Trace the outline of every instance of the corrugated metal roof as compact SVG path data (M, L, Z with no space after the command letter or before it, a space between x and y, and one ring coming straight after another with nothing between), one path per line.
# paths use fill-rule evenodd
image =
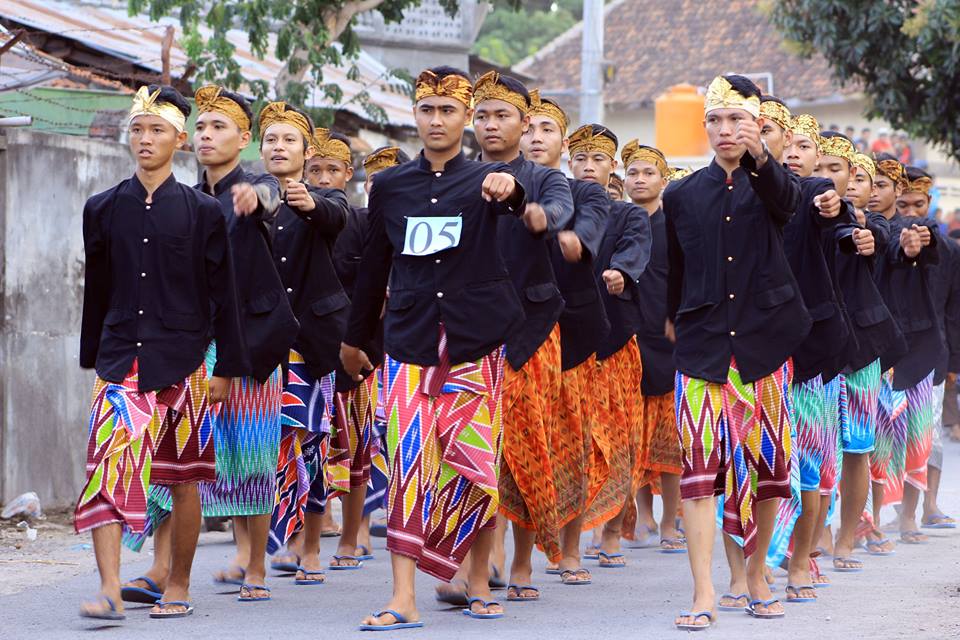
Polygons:
M177 31L170 57L171 71L174 76L182 74L188 62L187 55L177 42L183 33L176 18L164 18L159 23L153 22L146 15L128 16L124 11L60 1L0 0L0 16L32 29L51 33L159 73L161 69L160 51L164 28L169 25ZM331 103L316 89L310 101L311 106L342 108L365 118L370 118L361 105L350 100L365 90L373 103L384 109L390 124L414 126L411 103L402 83L389 77L387 68L367 53L361 52L356 63L360 72L359 81L347 78L347 68L324 67L324 82L337 84L343 92L345 103L337 105ZM235 57L242 67L244 77L249 81L266 81L271 87L283 63L269 54L262 61L252 54L245 32L232 29L227 36L236 49ZM210 31L201 25L201 34L209 37ZM269 50L276 40L271 36Z

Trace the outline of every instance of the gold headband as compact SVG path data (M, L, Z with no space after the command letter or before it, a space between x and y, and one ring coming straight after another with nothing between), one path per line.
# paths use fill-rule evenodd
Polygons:
M184 131L186 123L186 116L174 104L167 102L157 102L161 90L157 89L152 95L147 86L141 86L134 97L132 105L127 119L128 123L133 121L137 117L147 115L155 115L170 123L180 134Z
M347 144L340 140L331 137L328 129L322 128L316 128L314 134L311 144L314 148L314 158L329 158L344 161L349 167L352 163L351 150Z
M933 180L926 176L922 176L913 181L906 179L906 185L903 190L904 193L909 192L918 192L928 196L933 186Z
M448 75L440 78L430 70L423 70L416 80L415 97L416 102L428 97L437 96L451 97L463 103L468 109L472 107L473 87L468 79L459 75Z
M903 165L899 161L891 159L876 162L877 173L886 177L896 184L906 188L908 183Z
M400 147L386 147L367 156L363 161L363 166L367 176L369 176L384 169L400 164L399 159Z
M530 91L530 106L526 113L531 116L542 116L547 117L555 121L561 130L561 135L565 136L569 125L568 119L565 113L559 106L552 102L542 100L540 96L539 89L534 89Z
M758 96L745 97L733 88L729 81L719 75L710 84L707 90L704 108L705 115L716 109L728 108L741 109L746 111L756 118L760 116L760 100Z
M852 164L856 151L851 141L842 136L833 136L827 137L821 136L821 140L822 154L826 156L832 156L845 159Z
M526 114L529 107L527 99L521 94L510 89L499 82L500 75L496 71L492 70L480 76L474 84L473 95L474 105L478 105L483 101L492 99L501 100L515 106L522 114Z
M786 106L774 100L762 101L760 107L760 114L761 116L774 122L786 131L791 129L792 114Z
M687 168L675 167L670 169L670 172L668 178L669 181L676 181L681 179L693 173L693 169Z
M665 157L658 149L651 147L639 144L638 140L635 139L628 142L621 151L621 157L625 171L634 161L644 161L655 165L660 172L662 177L666 177L669 172L668 166Z
M263 137L270 126L280 123L291 125L300 131L306 141L312 144L311 124L305 116L293 110L287 110L285 102L280 101L268 103L261 111L259 117L259 126L260 136Z
M233 100L221 95L222 88L214 85L208 85L196 90L195 97L198 113L217 112L224 114L236 123L241 131L249 131L251 126L250 120L243 108Z
M795 135L801 135L810 139L815 145L819 153L822 149L823 145L820 133L820 126L816 118L808 114L799 114L793 118L790 129Z
M603 128L600 133L594 134L593 132L592 125L584 125L572 133L568 140L570 156L582 152L590 153L595 151L604 153L613 159L616 155L616 143L610 138L602 134L607 130Z
M876 165L873 160L873 159L866 155L861 153L855 153L852 161L853 165L865 171L870 176L871 181L875 178L877 170Z

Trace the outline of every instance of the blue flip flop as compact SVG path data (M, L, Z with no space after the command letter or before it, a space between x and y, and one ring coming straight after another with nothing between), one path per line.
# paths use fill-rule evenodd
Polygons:
M728 598L739 601L739 600L746 599L749 603L749 594L746 593L737 595L738 594L724 593L720 599ZM722 605L718 604L718 609L721 611L744 611L747 605L741 606L736 606Z
M597 547L587 547L583 555L582 554L582 559L597 560L599 559L600 549Z
M334 555L333 559L338 562L341 560L353 560L358 563L355 565L343 565L331 563L328 565L328 569L334 571L357 570L361 569L363 565L361 558L351 555Z
M953 529L957 528L957 522L951 517L941 513L933 515L931 518L922 522L922 528L931 529Z
M147 588L132 586L125 586L121 588L121 599L126 602L146 604L154 604L162 598L162 592L154 581L146 576L141 576L128 582L144 581L148 586Z
M686 544L686 538L682 536L670 538L661 538L658 551L661 553L672 554L683 554L687 553L687 548L672 548L664 545L675 544L679 544L681 543Z
M154 619L181 618L193 615L194 609L190 602L184 601L160 601L155 604L162 610L159 612L150 612L150 617ZM163 610L169 606L180 606L185 607L185 611L169 613L163 613Z
M833 559L833 567L834 571L839 572L853 573L860 572L863 570L862 562L851 557L843 557L835 556ZM838 563L843 564L848 564L855 563L860 566L837 566Z
M485 601L480 598L468 598L467 608L462 610L463 614L476 619L495 619L502 618L504 614L502 613L495 613L481 614L473 612L472 608L472 604L476 602L480 602L484 608L488 608L492 605L499 605L499 603L495 601Z
M245 569L238 567L240 572L241 578L226 578L214 576L213 582L215 584L243 586L245 579ZM222 574L226 574L229 570L221 571Z
M562 570L558 567L556 568L546 568L545 570L545 574L550 575L560 575L562 574Z
M282 561L271 561L270 566L271 570L286 573L296 573L299 569L299 564L300 558L294 554L289 554L297 558L297 563Z
M359 560L363 561L375 559L373 555L368 547L364 545L358 545L357 549L362 551L362 553L356 556Z
M625 540L624 545L630 549L636 549L651 548L658 545L659 531L657 528L650 528L645 525L641 525L640 529L636 531L634 540Z
M880 547L890 542L889 538L886 537L880 540L873 540L867 539L865 542L865 547L870 555L879 556L890 556L896 553L895 549L887 551L877 550Z
M705 625L675 623L676 629L691 631L701 631L710 628L713 623L713 614L708 611L695 612L685 611L681 611L679 615L682 617L693 617L695 621L698 617L706 617L709 622Z
M777 619L785 617L785 612L773 613L763 613L756 611L755 607L762 604L765 608L780 601L776 598L772 598L766 601L757 599L751 601L745 609L745 612L752 617L760 619Z
M624 554L620 553L607 553L603 551L598 551L598 566L602 568L613 569L626 568L626 563L616 563L610 561L613 559L624 558Z
M796 597L792 598L787 597L786 602L789 603L809 603L818 601L816 597L802 597L798 594L803 590L815 590L815 586L811 584L809 585L804 585L796 586L788 583L785 588L785 592L788 597L791 593Z
M241 602L253 602L268 601L272 599L272 595L253 597L243 597L244 588L249 593L255 590L260 591L265 591L269 594L271 593L271 589L263 585L246 584L241 585L240 594L237 599Z
M302 579L295 579L295 584L303 586L318 585L325 583L325 572L321 570L309 570L302 567L299 567L297 571L303 573L305 577ZM310 576L324 576L324 579L311 578Z
M517 602L532 601L536 601L540 599L540 592L537 587L530 585L522 585L510 584L507 588L508 591L507 600ZM535 591L537 595L534 597L524 597L518 594L524 591ZM514 590L517 595L513 596L510 595L510 590Z
M420 621L410 622L402 615L396 611L387 609L373 614L373 617L378 618L386 614L392 615L397 622L387 625L372 625L366 624L358 626L360 631L385 631L416 628L422 628L425 624Z
M82 617L100 620L120 621L126 619L125 614L117 609L116 603L109 597L101 595L96 600L89 600L84 603L97 604L107 603L109 609L96 613L92 613L81 610L79 615Z

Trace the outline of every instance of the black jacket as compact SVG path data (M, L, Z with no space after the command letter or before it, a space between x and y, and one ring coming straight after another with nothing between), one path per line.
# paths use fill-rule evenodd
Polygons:
M940 234L937 242L940 252L940 261L931 267L931 277L934 305L942 338L947 348L940 354L935 367L934 385L944 381L947 372L960 372L960 249L952 239Z
M283 282L291 306L300 324L294 347L300 351L312 376L320 377L334 370L339 362L339 345L345 330L350 301L337 276L332 257L333 247L338 235L345 226L349 209L344 191L332 189L313 189L309 190L316 206L314 210L305 212L289 207L284 201L280 206L273 234L273 252L276 268Z
M641 390L644 396L658 396L674 391L676 370L673 360L673 345L665 336L668 261L667 252L666 222L662 208L650 215L651 245L650 260L637 282L642 322L637 333L643 368Z
M146 204L147 192L136 175L87 200L83 215L84 246L86 259L84 297L80 345L80 366L96 369L99 378L121 383L137 358L140 391L155 391L181 382L202 364L211 335L220 345L213 376L234 377L249 375L251 369L241 329L232 261L225 221L218 201L180 182L172 175L153 192L151 204Z

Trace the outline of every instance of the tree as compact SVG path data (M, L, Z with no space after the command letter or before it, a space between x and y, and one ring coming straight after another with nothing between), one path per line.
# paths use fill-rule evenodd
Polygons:
M881 2L870 0L774 0L765 3L772 21L784 34L791 49L807 57L817 52L825 57L836 77L842 83L855 82L862 86L869 99L868 115L881 118L913 136L944 147L954 159L960 160L960 101L957 97L960 86L960 0L888 0Z
M582 12L582 0L536 0L523 3L523 9L509 3L505 6L498 6L485 20L473 49L474 53L503 66L511 66L526 57L533 54L578 22Z

